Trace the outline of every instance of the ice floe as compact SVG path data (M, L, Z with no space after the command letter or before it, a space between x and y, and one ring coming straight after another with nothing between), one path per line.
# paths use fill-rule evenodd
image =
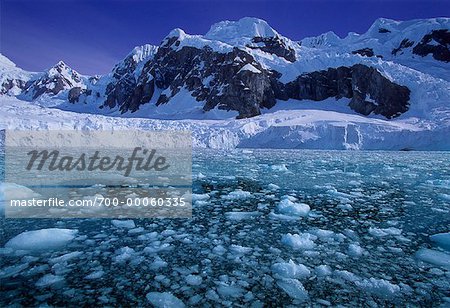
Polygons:
M154 307L159 308L180 308L185 307L184 303L179 299L172 294L168 292L149 292L151 293L147 293L146 297L147 299Z
M281 242L295 250L304 250L313 249L316 245L314 242L317 238L318 237L310 233L292 234L289 233L282 236Z
M16 250L35 251L40 251L53 250L61 248L74 239L76 234L77 234L78 230L68 229L48 228L50 229L43 229L31 231L27 231L20 234L14 237L8 241L5 245L6 248L11 248Z

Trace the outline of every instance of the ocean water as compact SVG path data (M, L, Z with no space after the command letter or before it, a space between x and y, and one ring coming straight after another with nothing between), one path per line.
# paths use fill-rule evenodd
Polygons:
M450 305L450 252L430 239L431 235L450 232L450 152L377 152L266 150L205 151L193 153L193 216L189 219L135 219L121 224L109 219L0 219L0 306L16 304L25 306L52 305L115 305L138 306L149 305L157 297L177 305L175 297L188 306L214 306L313 305L379 306L406 305L441 306ZM4 247L9 240L24 231L54 228L77 230L75 237L57 249L41 249L37 251L22 251Z

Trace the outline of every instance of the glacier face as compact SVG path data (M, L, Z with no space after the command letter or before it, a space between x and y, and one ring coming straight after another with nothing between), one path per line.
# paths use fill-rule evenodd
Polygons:
M449 134L450 130L450 88L448 54L449 18L443 18L400 22L379 18L365 34L350 33L346 38L340 38L332 32L295 42L281 35L262 20L254 18L244 18L238 21L226 21L215 24L206 35L190 35L179 29L172 30L159 46L146 45L135 48L105 76L83 76L61 62L43 73L32 73L21 70L5 57L0 55L0 101L2 105L1 128L36 128L67 127L91 129L113 127L188 129L193 131L195 146L218 148L249 147L334 149L413 149L450 150Z
M60 130L115 130L119 129L162 130L188 130L192 132L194 148L230 149L235 148L267 148L361 150L450 150L449 133L450 119L448 110L438 110L431 118L445 119L434 121L415 117L393 120L370 118L353 113L342 112L346 107L347 99L342 99L336 103L333 98L323 102L312 102L303 109L297 109L294 102L294 110L289 102L280 102L280 109L265 113L257 117L238 120L234 119L234 113L229 114L218 112L219 119L180 119L172 120L109 116L71 112L52 108L46 108L13 98L3 98L0 116L0 129Z

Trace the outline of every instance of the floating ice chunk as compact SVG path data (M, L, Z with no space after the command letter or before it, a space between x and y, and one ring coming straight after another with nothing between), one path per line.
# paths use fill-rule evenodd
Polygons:
M127 246L126 246L116 250L116 256L114 256L113 261L117 263L123 263L129 260L133 257L135 253L134 249L131 248Z
M348 254L353 257L358 257L362 255L363 251L363 250L358 243L353 243L349 245L348 250Z
M400 229L392 227L384 229L373 228L369 228L369 234L375 237L382 237L390 235L400 235L402 231Z
M102 277L103 277L104 273L105 272L101 270L97 270L99 271L96 271L86 276L85 275L85 279L93 280L94 279L98 279Z
M315 268L315 272L318 277L323 277L328 276L332 274L332 270L330 266L326 265L320 265Z
M440 247L447 250L450 250L450 232L448 233L442 233L436 234L431 236L430 239L434 242Z
M225 195L221 196L222 199L231 200L245 199L251 197L252 195L250 192L241 190L236 190L232 192L231 192L227 195Z
M300 301L304 301L308 299L308 293L301 282L296 279L285 278L277 281L277 285L291 297Z
M344 270L335 270L334 273L335 276L340 279L344 279L343 280L355 283L360 279L358 276L351 272Z
M155 271L168 266L168 263L160 258L158 257L157 256L151 264L150 263L150 268Z
M369 278L371 279L365 279L360 281L356 281L355 284L367 292L375 295L379 297L387 299L395 297L399 292L400 294L401 289L398 285L390 283L389 281L382 279Z
M416 257L421 260L425 262L430 263L434 265L446 268L450 270L450 254L435 250L429 249L421 249L416 253Z
M219 246L214 247L212 251L214 253L218 255L223 255L226 251L226 249L221 245L217 245Z
M273 273L278 276L281 276L281 278L297 278L299 279L309 277L311 273L309 269L305 266L301 264L295 264L292 260L288 260L290 261L288 262L277 263L273 264L271 268Z
M65 246L68 243L74 239L78 231L74 229L66 229L51 228L47 229L43 229L31 231L27 231L20 234L9 240L4 247L18 250L37 251L52 250L58 249Z
M231 297L236 298L241 297L244 292L244 289L236 285L229 285L222 283L217 288L217 292L223 297Z
M124 228L131 229L135 228L135 224L133 220L112 220L111 222L115 227L120 228Z
M154 306L157 308L178 308L185 307L184 303L179 299L170 293L168 292L161 293L159 292L151 292L146 295L147 300Z
M147 240L151 241L156 239L158 237L158 233L156 232L152 232L148 233L142 234L138 236L138 240L147 241Z
M79 251L75 251L75 252L68 253L61 256L50 259L49 262L51 264L55 264L63 262L67 262L73 259L78 257L83 254L83 253Z
M272 170L282 172L287 172L289 171L285 164L280 164L276 165L272 165L271 168Z
M128 233L129 234L138 234L143 232L146 230L142 227L137 227L139 228L134 228L129 230Z
M23 264L9 266L4 268L0 270L0 278L6 278L17 275L19 273L25 269L29 267L29 263L21 263Z
M242 220L251 219L262 215L262 213L257 211L252 211L254 212L229 212L225 213L226 217L231 220L235 220L239 221Z
M161 235L166 237L171 236L176 234L176 231L175 231L171 229L167 229L163 231L162 230Z
M211 197L210 196L208 193L202 194L194 194L196 193L192 194L192 202L198 201L202 201L207 200Z
M185 279L186 283L190 285L195 286L201 285L201 284L203 280L201 276L195 275L188 275Z
M297 220L301 218L298 216L293 216L289 215L279 214L272 212L269 213L269 218L271 219L288 220Z
M197 179L202 179L206 178L206 176L200 172L197 174Z
M230 246L230 251L236 254L246 254L251 252L253 248L241 246L239 245L234 245L234 244Z
M353 210L353 208L350 204L346 203L341 203L336 206L336 207L343 210L347 210L348 211Z
M333 231L329 230L321 229L317 229L312 232L321 240L324 241L329 241L333 240L336 236L336 235Z
M303 217L308 215L310 208L308 204L303 203L299 203L293 202L286 197L280 201L277 207L277 210L281 213L286 215L290 215Z
M35 192L27 187L13 183L6 183L2 182L4 183L0 183L0 201L14 200L21 199L26 199L39 198L41 195Z
M159 241L153 241L148 247L144 248L143 252L147 254L152 254L171 249L173 247L168 243L162 243Z
M64 281L64 277L50 274L46 274L37 281L36 284L37 287L45 287Z
M283 235L281 240L283 244L289 246L295 250L301 249L304 250L314 249L315 245L314 241L318 238L316 236L309 233L293 234L288 233L288 234Z
M277 190L281 188L278 186L278 185L270 183L269 185L268 183L268 188L271 190Z

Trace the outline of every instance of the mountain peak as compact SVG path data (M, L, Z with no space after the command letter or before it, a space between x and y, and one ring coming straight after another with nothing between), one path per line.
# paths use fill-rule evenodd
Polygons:
M59 61L54 65L49 69L64 69L71 68L63 61L61 60Z
M261 19L249 17L245 17L237 21L222 21L215 24L211 26L210 30L206 33L205 38L215 40L226 42L234 41L239 38L270 37L275 37L279 35L267 22Z
M171 38L173 37L182 38L187 35L186 34L185 31L180 28L176 28L172 30L171 30L167 36L164 38Z

